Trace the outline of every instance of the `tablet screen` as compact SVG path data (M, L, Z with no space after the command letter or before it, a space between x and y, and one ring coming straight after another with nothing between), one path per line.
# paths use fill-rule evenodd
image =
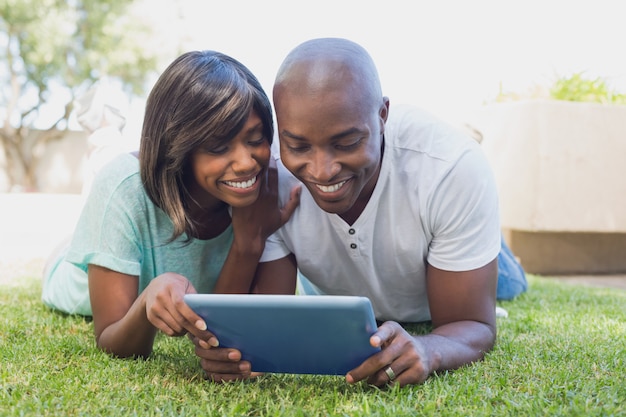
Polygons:
M369 337L375 332L377 327L370 301L366 297L319 295L268 295L246 294L187 294L184 301L207 322L208 329L218 338L221 347L230 347L239 349L244 360L250 361L253 372L342 375L361 364L367 358L380 350L369 345Z

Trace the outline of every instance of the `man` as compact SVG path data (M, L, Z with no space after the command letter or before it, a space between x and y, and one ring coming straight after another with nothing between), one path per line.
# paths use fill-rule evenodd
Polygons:
M385 321L369 341L383 349L346 375L349 384L364 380L378 386L393 383L401 385L422 383L434 372L456 368L481 359L493 346L496 336L496 291L498 271L497 257L501 248L498 199L492 172L476 141L419 110L399 107L392 110L389 99L383 96L375 65L367 52L357 44L344 39L325 38L308 41L295 48L286 58L278 72L273 93L280 141L282 198L287 198L289 191L298 181L304 185L299 206L288 223L268 240L257 274L274 275L278 288L283 280L292 280L297 269L325 294L366 296L371 300L378 320ZM199 353L209 377L220 380L248 377L250 368L236 351ZM429 335L411 336L398 322L419 322L432 320L433 330ZM216 362L232 360L232 365Z

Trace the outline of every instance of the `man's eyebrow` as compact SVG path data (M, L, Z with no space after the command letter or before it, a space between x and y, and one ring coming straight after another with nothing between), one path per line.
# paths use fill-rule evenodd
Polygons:
M288 137L294 140L301 141L306 141L306 139L302 136L294 134L284 129L280 131L280 135Z
M351 127L341 132L339 132L331 136L330 139L332 141L336 141L351 135L364 133L363 131L355 127ZM281 135L288 137L294 140L301 141L308 141L304 136L294 134L284 129L280 131Z

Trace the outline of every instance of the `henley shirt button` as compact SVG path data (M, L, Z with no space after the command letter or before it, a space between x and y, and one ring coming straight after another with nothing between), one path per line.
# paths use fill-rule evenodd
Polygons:
M354 243L350 244L350 246L352 249L356 249L357 247L358 246Z
M354 235L355 233L355 229L351 228L350 230L349 228L349 233L350 235Z

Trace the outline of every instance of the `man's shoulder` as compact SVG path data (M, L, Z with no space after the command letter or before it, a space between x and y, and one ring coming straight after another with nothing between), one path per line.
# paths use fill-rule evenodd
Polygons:
M432 113L420 107L406 103L401 103L389 107L389 116L387 125L394 125L401 126L417 124L424 125L437 125L443 123L443 121Z
M468 149L476 145L476 141L470 137L468 133L464 131L457 126L423 109L412 105L402 104L391 108L385 131L385 138L390 146L406 151L413 151L436 158L453 158Z

